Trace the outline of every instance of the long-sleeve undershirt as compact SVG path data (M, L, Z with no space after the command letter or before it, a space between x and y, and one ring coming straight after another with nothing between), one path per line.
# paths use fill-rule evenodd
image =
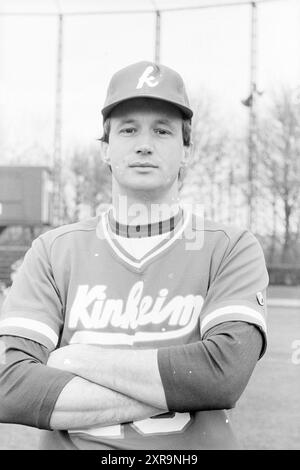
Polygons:
M248 382L263 348L263 337L256 325L238 321L234 322L225 322L214 327L207 331L202 341L184 345L163 348L158 351L158 360L159 368L169 410L180 412L217 409L228 409L233 407L245 388Z
M54 406L59 395L65 386L74 376L72 373L52 368L45 365L49 356L50 352L46 347L34 341L25 338L14 336L1 336L0 340L4 345L4 349L2 346L2 360L0 363L0 422L5 423L13 423L26 425L43 429L50 429L49 423Z
M232 407L243 391L251 375L262 349L263 340L259 329L252 324L236 321L219 324L207 332L202 341L189 344L158 349L158 364L169 410L178 412L185 411L218 409ZM50 418L57 399L63 388L75 376L70 373L45 366L50 352L45 346L31 340L14 336L1 336L0 340L5 343L5 361L1 361L0 368L0 422L17 423L50 430Z

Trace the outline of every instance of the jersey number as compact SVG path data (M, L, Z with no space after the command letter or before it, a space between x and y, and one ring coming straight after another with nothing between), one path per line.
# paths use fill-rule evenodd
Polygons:
M173 433L183 431L191 419L190 413L166 413L166 414L155 417L137 421L130 423L131 427L142 435ZM83 433L91 435L95 437L108 437L123 438L123 429L124 425L113 425L104 427L92 428L81 430L68 431L71 433Z

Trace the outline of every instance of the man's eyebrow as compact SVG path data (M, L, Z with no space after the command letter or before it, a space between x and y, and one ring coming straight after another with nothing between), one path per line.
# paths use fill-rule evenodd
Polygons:
M162 124L167 124L169 125L173 122L169 119L165 118L160 118L156 120L157 123Z
M122 118L118 124L118 125L131 124L136 122L137 121L133 118Z
M172 119L164 118L157 118L159 119L155 119L154 124L157 125L166 125L173 129L174 125L172 121ZM138 121L138 119L128 117L124 117L123 119L122 117L118 123L118 127L123 125L132 124L136 124Z
M174 126L172 120L167 118L160 118L156 120L155 121L156 126L157 124L162 125L166 125L172 128Z

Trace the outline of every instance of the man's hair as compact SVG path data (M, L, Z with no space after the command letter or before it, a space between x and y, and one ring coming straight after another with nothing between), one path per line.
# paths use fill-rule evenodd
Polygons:
M191 120L183 117L182 122L182 127L183 145L189 147L191 144ZM109 117L104 121L103 126L103 134L102 136L99 140L104 142L109 143L109 137L111 126L111 118Z

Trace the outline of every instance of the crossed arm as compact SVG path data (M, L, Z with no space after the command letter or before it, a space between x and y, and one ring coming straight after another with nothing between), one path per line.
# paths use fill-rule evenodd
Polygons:
M66 385L59 396L51 416L50 425L52 429L71 429L88 426L103 426L140 420L168 411L163 388L160 378L157 363L155 350L141 351L110 350L93 346L76 344L67 346L56 350L49 357L47 365L62 370L71 372L77 376Z
M124 395L81 378L82 377L74 377L62 390L57 400L51 416L50 423L51 429L67 429L69 430L81 428L108 426L128 422L136 421L148 418L155 415L163 413L163 411L150 406Z
M0 422L21 424L46 429L75 429L89 427L99 427L140 420L165 412L125 395L87 380L69 372L61 366L59 371L58 354L62 361L62 353L70 352L72 348L63 348L58 350L49 358L49 350L44 346L34 341L25 338L10 336L1 336L0 340L3 348L0 358ZM47 366L47 360L54 366L54 357L56 357L56 368Z
M128 400L133 400L136 411L151 412L149 416L167 411L184 412L217 409L227 409L233 407L243 391L252 373L262 348L262 335L255 326L242 322L227 322L211 329L204 340L194 343L168 347L156 350L138 350L109 349L97 346L74 344L55 351L51 354L48 365L74 374L112 393L116 393ZM143 419L140 414L134 420ZM143 411L137 408L138 405L143 407ZM123 412L121 402L119 411Z
M262 345L262 336L257 328L244 322L228 322L212 328L203 340L195 343L164 348L157 350L134 350L110 349L86 345L72 345L56 350L49 357L49 351L41 345L25 338L5 337L7 344L7 364L0 364L0 422L15 423L50 429L72 429L96 426L104 426L140 420L169 411L179 412L231 408L242 393L250 377L261 351Z

